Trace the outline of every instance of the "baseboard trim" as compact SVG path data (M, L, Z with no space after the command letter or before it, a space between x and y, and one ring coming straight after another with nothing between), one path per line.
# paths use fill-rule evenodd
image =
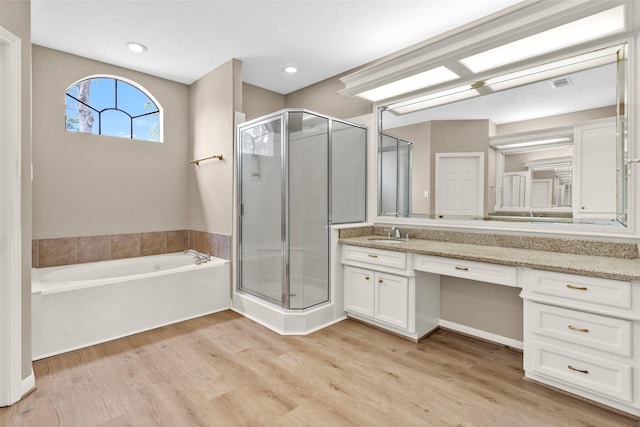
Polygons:
M470 327L452 322L440 319L439 324L441 327L466 334L489 341L505 345L516 349L523 350L523 342L506 337Z
M23 398L35 390L35 376L33 372L33 370L31 370L31 374L27 377L21 380L20 393L21 391L21 398Z

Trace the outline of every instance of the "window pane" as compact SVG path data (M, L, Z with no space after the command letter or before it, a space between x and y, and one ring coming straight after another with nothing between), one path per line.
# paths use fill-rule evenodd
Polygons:
M126 114L117 110L106 110L101 115L101 134L126 138L131 138L131 118Z
M88 104L97 111L101 111L108 108L115 108L115 80L110 78L95 78L90 80L90 98Z
M65 126L66 130L87 133L98 133L98 124L96 118L97 116L94 111L67 95L66 100L66 115Z
M134 117L152 112L158 111L157 107L149 97L137 88L123 81L118 81L117 85L118 93L118 109L128 112L132 117Z
M65 121L65 129L74 132L83 132L152 141L161 143L161 114L158 107L144 90L118 79L109 77L96 77L82 80L69 87L66 92Z
M65 129L68 131L78 131L79 129L78 109L77 107L78 103L72 98L68 96L65 96L66 112Z
M159 113L156 113L133 119L133 129L134 133L133 138L136 139L158 142L160 141L160 130Z

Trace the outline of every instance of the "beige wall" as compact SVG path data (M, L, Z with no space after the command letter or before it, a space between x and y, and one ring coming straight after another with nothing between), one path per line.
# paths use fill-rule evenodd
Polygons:
M337 92L344 87L338 76L336 76L291 93L285 95L285 104L286 108L303 108L318 113L345 120L349 118L363 115L371 113L373 109L372 103L361 99L344 96Z
M522 289L445 276L441 276L441 319L519 341L523 341L523 304L519 294Z
M22 67L21 80L22 104L21 109L22 131L22 183L21 206L22 238L22 366L22 379L26 378L32 374L31 361L31 250L32 188L30 175L32 150L31 143L32 138L31 123L31 31L31 9L29 0L4 1L0 1L0 25L7 29L21 39L22 53Z
M247 121L285 108L303 108L315 112L344 120L372 113L373 109L373 103L360 99L341 95L337 92L344 87L339 79L339 75L287 94L283 95L246 83L242 83L243 91L243 110Z
M241 62L237 60L230 60L192 84L190 88L190 124L191 140L188 152L190 157L194 159L223 154L224 161L210 160L202 162L199 166L190 166L188 173L189 179L189 228L200 231L230 235L232 231L233 197L235 111L242 111L242 91Z
M281 94L246 83L242 83L242 101L243 111L245 115L245 121L249 121L274 112L281 110L285 108L285 96Z
M431 122L425 122L412 125L395 128L389 130L389 134L402 138L413 143L412 164L412 201L411 212L415 214L431 214L430 201L432 197L430 170L429 166L431 153ZM429 190L429 198L424 198L424 192Z
M189 118L189 88L185 85L126 69L38 46L33 46L33 152L34 172L33 195L33 239L186 229L188 225L187 195ZM80 79L95 74L109 74L133 80L148 90L162 106L164 113L164 142L160 143L65 131L64 93L68 86Z

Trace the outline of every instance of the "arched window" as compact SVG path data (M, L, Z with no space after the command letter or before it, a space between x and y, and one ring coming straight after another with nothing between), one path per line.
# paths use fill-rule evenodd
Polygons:
M157 142L162 142L162 109L149 93L136 83L115 77L105 76L96 76L83 79L69 86L66 91L66 131L81 132Z

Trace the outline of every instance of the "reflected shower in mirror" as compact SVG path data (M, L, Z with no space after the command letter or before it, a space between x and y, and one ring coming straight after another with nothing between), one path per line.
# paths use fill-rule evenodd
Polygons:
M413 143L393 136L382 134L380 138L378 154L378 167L380 180L378 200L379 200L379 211L384 215L409 216L411 212L411 208L412 204L411 199L412 149Z
M413 162L410 182L405 186L410 189L409 206L390 206L388 198L378 207L381 215L406 216L406 209L415 217L493 220L588 223L615 226L625 225L627 194L617 188L626 188L625 160L626 150L625 132L617 129L624 124L625 81L626 45L618 45L552 61L484 80L456 91L444 90L381 107L380 116L381 142L394 138L413 141ZM379 193L386 187L397 186L397 174L388 173L379 161ZM481 164L471 165L469 159L482 159ZM443 206L457 206L452 211Z

